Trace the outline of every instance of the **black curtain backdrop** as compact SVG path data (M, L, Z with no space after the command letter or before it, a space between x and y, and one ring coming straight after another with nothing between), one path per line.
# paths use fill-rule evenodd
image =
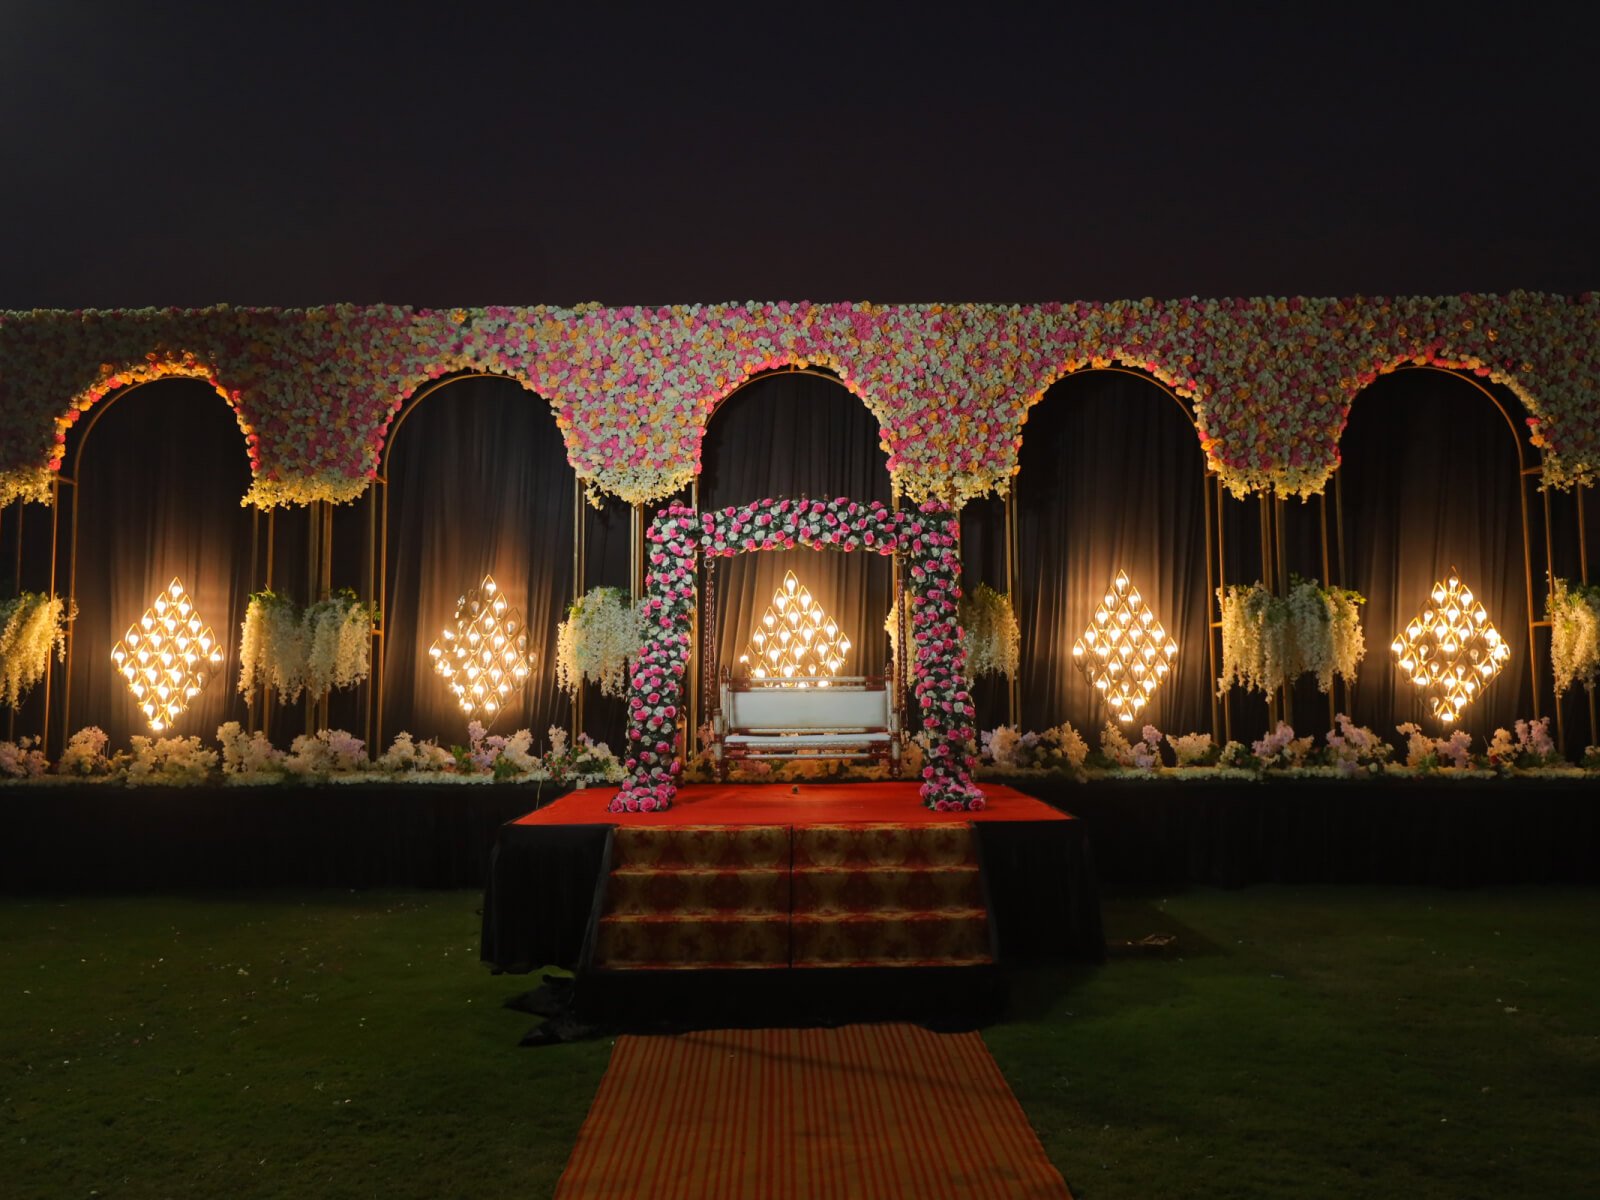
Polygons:
M890 502L890 484L877 421L863 403L835 379L785 371L755 381L726 400L709 421L703 445L699 503L707 510L769 498L798 497ZM787 570L791 570L850 638L852 646L843 674L880 674L889 660L889 643L883 624L893 600L892 559L875 553L798 549L707 560L715 578L717 664L734 665Z
M214 745L216 728L228 719L248 723L248 710L237 692L239 632L250 591L252 512L239 504L250 484L247 450L231 409L206 383L195 379L154 382L100 403L108 406L90 429L94 408L79 421L68 444L67 471L80 444L84 448L78 487L76 591L79 614L73 630L68 729L52 731L51 755L58 754L63 735L94 724L110 735L112 750L126 748L131 735L152 733L110 658L113 646L174 576L180 578L197 610L224 647L225 662L165 736L197 736ZM66 520L70 497L64 495L63 533L57 579L63 595L68 588ZM65 697L52 697L53 710L59 714ZM48 545L33 543L48 560Z
M1006 592L1005 533L1005 501L997 497L984 497L967 502L960 514L962 577L963 595L971 595L981 583L1001 593ZM1008 706L1008 682L1003 676L989 675L974 681L971 688L978 729L987 730L1010 721Z
M492 732L508 734L527 727L534 732L536 749L546 746L549 726L570 724L570 702L555 686L555 627L565 616L572 594L574 476L548 402L511 380L470 378L455 381L422 400L394 433L389 461L388 582L383 602L387 651L382 730L385 743L401 729L448 744L465 742L468 719L431 665L427 649L453 619L458 598L489 574L524 619L534 660L531 680L490 726Z
M1415 689L1396 667L1389 643L1428 602L1432 585L1456 567L1510 647L1512 656L1498 677L1468 708L1457 726L1472 733L1478 750L1492 729L1532 715L1527 604L1516 441L1524 414L1514 398L1502 400L1519 428L1514 431L1492 402L1465 380L1434 370L1406 370L1379 379L1356 398L1342 443L1342 502L1348 584L1369 598L1362 615L1368 653L1350 695L1350 716L1395 741L1395 724L1412 719L1433 737L1450 732L1429 716ZM1535 496L1530 514L1534 544L1534 603L1541 618L1545 594L1541 504ZM1538 642L1542 691L1549 692L1549 637L1542 630ZM1537 465L1537 451L1529 451L1529 465Z
M1124 569L1179 648L1173 669L1135 725L1133 736L1145 720L1173 733L1209 730L1210 719L1203 477L1204 460L1192 423L1173 400L1152 382L1122 373L1089 371L1067 377L1053 386L1028 417L1015 483L1019 542L1015 602L1022 631L1021 726L1039 731L1068 719L1094 747L1109 712L1072 662L1071 644L1089 625L1118 568Z

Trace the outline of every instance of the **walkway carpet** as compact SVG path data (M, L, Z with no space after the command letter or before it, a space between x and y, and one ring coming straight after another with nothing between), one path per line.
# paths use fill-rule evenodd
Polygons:
M938 1034L910 1025L860 1025L834 1029L765 1029L708 1031L671 1037L620 1037L556 1194L558 1200L640 1197L693 1200L1072 1200L978 1033Z

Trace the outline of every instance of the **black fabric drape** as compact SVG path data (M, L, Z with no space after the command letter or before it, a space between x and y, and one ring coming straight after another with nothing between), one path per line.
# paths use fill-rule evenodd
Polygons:
M615 499L605 499L599 508L584 501L585 568L583 591L603 586L618 588L627 593L630 581L631 527L631 506ZM594 740L604 743L619 754L624 750L626 730L626 697L604 696L597 684L586 683L583 695L583 728Z
M1210 716L1203 479L1204 459L1192 424L1171 398L1150 382L1120 373L1085 372L1059 381L1031 413L1024 431L1019 474L1015 481L1019 544L1014 601L1022 631L1021 695L1023 728L1041 730L1068 719L1094 747L1109 712L1072 662L1071 644L1092 622L1094 609L1121 567L1179 647L1172 671L1134 726L1134 736L1145 720L1173 734L1210 729Z
M487 879L489 851L502 825L561 796L567 789L555 784L468 786L447 784L380 783L318 787L263 786L211 788L21 785L7 789L8 836L0 839L0 893L18 895L55 892L286 887L483 887Z
M832 379L797 373L783 373L758 380L729 399L710 419L703 446L700 503L707 510L768 498L797 497L890 502L890 484L876 420L860 400ZM881 673L889 659L888 639L882 624L892 603L892 559L872 553L795 550L708 560L715 575L717 665L734 665L788 569L792 571L850 638L852 645L843 674Z
M960 512L960 525L963 593L970 596L981 583L998 592L1006 592L1005 501L997 497L985 497L969 501ZM991 674L973 681L971 689L976 715L977 729L986 730L1008 722L1008 682L1004 677Z
M546 401L507 379L458 380L421 401L394 433L389 463L388 584L384 599L386 656L384 741L403 729L447 744L464 742L468 719L431 665L428 648L453 618L458 598L489 574L524 619L534 662L530 682L490 727L499 734L531 728L537 748L547 745L547 727L570 723L570 701L556 689L554 658L556 625L565 617L572 593L574 479L556 423Z
M1389 643L1428 602L1432 586L1456 567L1510 647L1511 658L1495 681L1469 706L1456 726L1473 733L1477 750L1494 728L1532 714L1526 591L1516 435L1496 406L1465 381L1436 371L1403 371L1380 379L1356 397L1342 444L1342 505L1348 584L1369 598L1361 613L1368 652L1350 696L1351 716L1395 742L1397 722L1415 721L1434 737L1450 732L1429 716L1413 685L1399 673ZM1549 678L1547 639L1540 642L1541 676ZM1534 579L1534 593L1541 608L1545 591L1543 578ZM1543 575L1542 548L1536 570Z
M202 692L164 736L197 736L213 744L218 725L228 720L248 721L248 711L237 691L239 633L250 590L252 514L239 503L251 483L247 450L231 409L206 383L196 380L166 380L100 403L109 406L90 430L89 415L80 422L68 447L68 470L79 445L84 446L77 489L76 591L79 614L73 628L68 729L52 731L52 755L59 753L63 735L94 724L109 734L111 750L126 748L131 735L152 733L111 659L113 646L175 576L180 578L203 621L210 626L226 653L223 666L212 671ZM68 524L63 519L58 589L67 592ZM51 697L56 714L66 696ZM64 487L64 506L73 499Z

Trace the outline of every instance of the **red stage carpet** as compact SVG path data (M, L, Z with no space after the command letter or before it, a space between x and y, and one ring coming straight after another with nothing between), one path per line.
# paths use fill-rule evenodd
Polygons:
M916 782L688 785L667 813L611 813L612 788L577 791L502 827L495 841L485 899L483 958L499 969L518 972L552 964L581 972L596 966L624 971L677 966L755 967L1018 964L1101 958L1104 946L1092 862L1081 821L1020 792L1000 785L985 787L986 808L975 813L930 811L921 804Z
M607 808L616 788L578 790L515 822L519 825L625 824L642 826L699 825L798 825L864 822L904 824L1070 820L1064 813L1009 787L984 785L987 807L981 811L937 813L923 807L915 781L848 784L699 784L682 787L672 808L665 813L610 813Z
M657 1200L829 1200L1071 1200L979 1034L937 1034L909 1025L868 1025L829 1029L718 1030L667 1037L621 1037L556 1192L557 1200L647 1197Z

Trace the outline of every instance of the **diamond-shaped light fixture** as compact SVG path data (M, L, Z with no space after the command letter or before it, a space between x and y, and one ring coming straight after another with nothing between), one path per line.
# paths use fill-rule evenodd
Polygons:
M796 687L828 687L830 678L837 675L845 663L852 642L790 570L785 575L738 661L754 680Z
M513 695L525 686L533 666L521 613L511 606L488 574L479 585L459 598L453 622L429 648L434 668L455 695L462 710L470 719L481 714L491 723Z
M206 685L208 667L221 667L225 656L210 627L205 625L179 579L175 577L113 648L112 660L147 720L151 731L159 734L169 729Z
M1455 722L1474 698L1496 677L1510 657L1509 647L1492 624L1482 603L1462 582L1453 567L1446 581L1434 583L1430 603L1390 645L1399 666L1427 698L1431 714L1444 723Z
M1119 570L1095 611L1093 621L1072 647L1073 660L1119 721L1129 723L1140 713L1169 672L1178 649L1123 570Z

